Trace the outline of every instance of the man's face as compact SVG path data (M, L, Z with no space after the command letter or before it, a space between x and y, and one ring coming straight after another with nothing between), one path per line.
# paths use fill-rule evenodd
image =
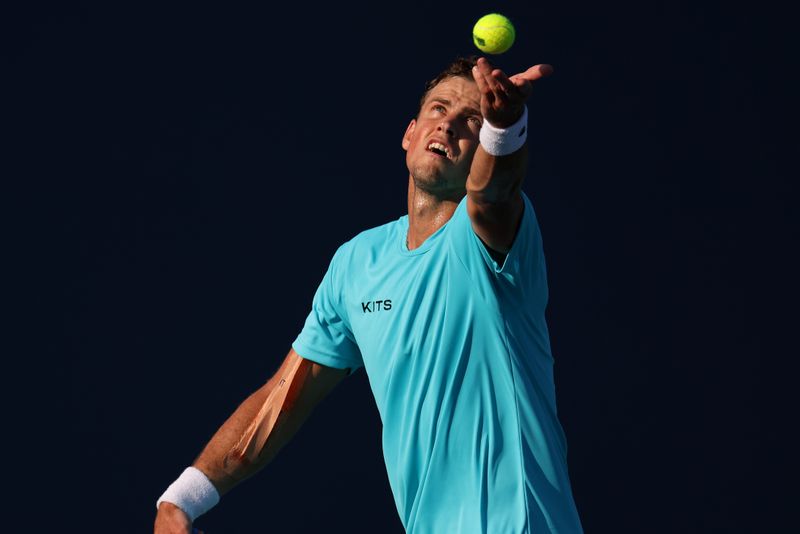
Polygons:
M481 127L480 94L476 84L473 80L460 77L450 77L442 81L429 92L421 108L418 118L411 121L403 137L402 146L407 151L406 162L417 188L432 193L463 192L473 157L479 143L478 135Z

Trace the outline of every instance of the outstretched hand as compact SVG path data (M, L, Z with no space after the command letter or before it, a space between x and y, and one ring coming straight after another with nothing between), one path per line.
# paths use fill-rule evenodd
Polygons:
M477 60L477 64L473 69L473 76L481 94L481 112L485 120L494 126L504 128L513 124L521 117L525 103L532 92L532 83L553 73L553 67L548 64L539 64L531 67L525 71L509 77L500 69L494 69L487 59L482 57Z

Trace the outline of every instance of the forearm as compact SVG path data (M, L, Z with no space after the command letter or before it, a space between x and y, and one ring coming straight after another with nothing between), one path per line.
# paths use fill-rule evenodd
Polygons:
M215 434L190 468L186 469L161 497L155 527L156 532L185 532L194 519L215 505L221 496L268 464L294 435L320 401L348 375L349 369L330 368L303 358L291 349L274 376L241 404Z
M492 204L500 204L520 200L519 195L526 171L528 156L527 145L523 145L520 149L508 155L502 156L494 156L487 153L480 145L476 151L471 167L466 189L471 201L479 205Z
M278 417L266 443L255 458L243 456L235 453L236 448L281 379L277 373L270 381L244 401L215 434L192 465L204 472L216 488L220 495L227 493L237 484L253 475L270 462L284 445L288 442L311 413L312 407L300 402L294 410L281 412Z

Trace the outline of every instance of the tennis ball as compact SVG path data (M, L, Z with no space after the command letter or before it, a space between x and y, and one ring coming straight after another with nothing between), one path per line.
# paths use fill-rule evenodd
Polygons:
M510 20L501 14L493 13L483 16L478 20L473 29L473 40L475 45L482 51L491 54L501 54L508 50L513 44L515 37L515 30Z

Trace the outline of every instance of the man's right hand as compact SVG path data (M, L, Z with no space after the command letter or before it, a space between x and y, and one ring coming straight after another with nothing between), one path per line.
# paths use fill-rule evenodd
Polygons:
M193 530L191 521L185 512L173 504L168 502L162 502L159 506L154 527L154 534L204 534L199 530Z

